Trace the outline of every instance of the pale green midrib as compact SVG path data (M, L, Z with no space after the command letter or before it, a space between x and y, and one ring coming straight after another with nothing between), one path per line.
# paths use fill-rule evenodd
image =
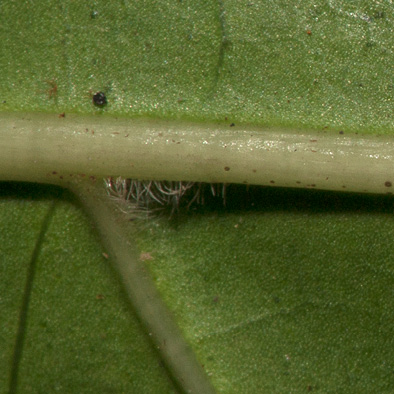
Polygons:
M214 389L192 350L183 337L171 314L162 300L146 268L138 258L135 248L128 238L127 221L108 198L103 185L94 186L85 181L76 181L71 187L72 191L79 197L86 210L92 218L101 237L102 241L110 260L119 274L124 287L134 309L140 319L145 326L156 347L176 382L185 393L206 394L216 393Z
M0 180L29 181L60 184L64 186L77 177L90 177L92 181L109 176L118 176L139 179L253 184L377 193L390 193L394 178L392 171L394 160L394 145L391 137L345 135L316 132L221 125L192 123L158 120L122 119L99 116L67 115L64 119L55 114L42 114L0 113Z

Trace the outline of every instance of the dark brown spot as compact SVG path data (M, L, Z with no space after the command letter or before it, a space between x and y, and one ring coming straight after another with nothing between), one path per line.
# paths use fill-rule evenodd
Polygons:
M225 171L229 171L230 169L231 168L227 166L225 167L224 168Z
M275 181L271 180L270 182L271 184L275 184Z
M57 174L57 171L52 171L52 174L55 175Z
M384 185L387 187L391 187L392 186L392 182L388 181L386 181Z
M104 107L107 103L107 99L104 93L102 92L96 92L98 93L94 94L92 100L94 105L98 107Z
M312 139L312 140L309 141L311 142L317 142L317 140L316 139Z
M301 184L301 182L300 181L296 181L297 184Z
M235 125L236 124L232 123L231 122L230 127L234 127Z
M258 171L255 169L251 170L255 173Z
M344 133L344 131L339 131L339 134L343 135Z

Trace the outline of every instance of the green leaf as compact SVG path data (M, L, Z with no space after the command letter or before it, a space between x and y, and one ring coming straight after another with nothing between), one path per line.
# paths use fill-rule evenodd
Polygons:
M172 385L149 340L129 306L125 296L91 225L79 208L66 195L59 199L59 190L32 186L19 186L3 184L9 192L17 191L22 197L11 199L3 194L0 205L1 241L0 309L2 324L1 334L0 391L5 392L10 384L10 392L17 387L19 392L124 392L143 392L148 387L154 392L174 392ZM49 213L47 226L43 228L43 219ZM38 246L40 231L45 231ZM38 247L37 255L33 256L33 250Z
M189 215L172 224L165 219L153 221L139 237L140 249L152 257L148 264L167 303L171 305L187 337L198 351L219 392L231 393L246 392L302 392L311 391L334 392L387 392L393 388L393 357L390 350L393 346L392 287L394 275L392 236L392 199L321 193L310 196L306 192L283 191L265 192L266 202L257 212L210 213Z
M392 124L392 79L390 70L394 60L394 54L391 50L391 24L394 14L390 4L374 1L347 2L339 0L328 2L304 1L298 5L284 0L268 4L264 1L242 2L234 0L211 2L148 0L120 4L112 1L79 2L46 0L34 5L3 1L0 10L2 49L0 60L0 78L2 87L1 110L46 111L62 113L77 112L134 116L141 115L248 123L309 128L323 128L369 132L389 132ZM91 95L102 90L108 97L108 106L103 109L92 107Z
M1 45L0 54L0 111L48 112L67 116L72 112L99 116L162 117L176 123L179 118L201 122L214 121L307 129L318 128L334 131L392 134L391 24L393 13L391 5L378 2L305 2L301 4L227 1L207 2L176 1L102 2L56 2L48 0L35 4L5 1L0 4ZM138 244L161 295L218 392L391 392L393 387L392 325L392 199L278 191L264 194L261 210L181 215L176 220L158 219L136 224L128 237ZM146 332L130 309L126 296L104 255L105 251L83 210L58 193L37 187L33 192L17 191L8 183L3 183L0 210L1 235L0 250L0 349L0 390L16 389L20 392L175 392L173 371L165 369ZM92 93L104 91L109 105L99 108L92 105ZM107 155L117 155L108 144ZM311 158L305 165L315 165Z

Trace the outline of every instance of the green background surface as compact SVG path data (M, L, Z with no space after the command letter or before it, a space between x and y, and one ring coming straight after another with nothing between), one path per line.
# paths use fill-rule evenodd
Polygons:
M48 111L92 113L91 94L100 91L107 92L109 103L105 113L132 116L140 115L171 118L191 118L195 120L214 120L269 125L341 129L368 132L388 132L392 126L393 72L394 55L392 41L393 8L389 2L367 1L305 1L299 2L277 1L166 1L111 2L105 1L78 2L68 1L60 2L46 0L36 4L19 1L3 1L0 6L1 35L2 43L0 55L1 110ZM54 82L58 93L50 95Z
M392 35L393 9L389 3L363 1L297 2L183 1L100 2L44 1L37 3L4 1L0 5L0 111L27 111L135 117L142 116L259 124L389 134L392 128L393 62ZM142 251L153 258L146 261L159 290L219 393L285 392L392 392L394 388L393 327L392 199L276 190L263 194L258 210L201 210L169 220L165 217L139 223L133 236ZM76 204L57 190L2 183L0 210L1 239L0 248L0 349L0 391L7 391L25 285L31 258L44 219L52 203L56 202L36 260L22 354L19 361L18 388L23 393L55 392L106 393L139 392L165 393L175 391L168 374L130 308L88 219ZM101 110L92 106L91 95L98 90L106 92L109 105Z

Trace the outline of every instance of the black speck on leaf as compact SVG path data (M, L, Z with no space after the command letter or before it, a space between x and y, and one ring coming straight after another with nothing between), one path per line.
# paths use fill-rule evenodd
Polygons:
M102 92L97 92L97 93L93 95L93 104L98 107L102 107L106 105L107 103L107 99L104 93Z

